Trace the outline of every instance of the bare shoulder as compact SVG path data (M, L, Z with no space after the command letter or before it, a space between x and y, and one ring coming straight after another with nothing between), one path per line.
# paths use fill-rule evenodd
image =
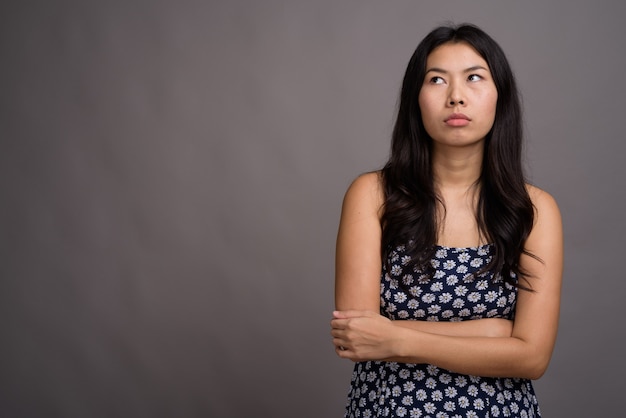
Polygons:
M535 212L537 221L541 221L543 219L558 220L560 223L560 211L557 203L553 196L547 192L533 185L527 185L527 189L532 202L535 208Z
M348 192L354 191L358 193L364 192L369 193L376 195L382 192L382 177L380 171L376 171L372 172L369 172L359 175L351 184L348 190Z
M529 247L536 248L539 252L546 251L540 248L562 251L563 240L562 220L560 211L556 201L549 193L537 187L528 185L527 187L530 197L535 209L535 218L533 228L528 238L527 243Z
M347 191L344 200L344 206L356 206L361 209L372 210L376 212L380 211L384 200L384 194L382 184L382 178L380 172L369 172L359 176L352 182Z

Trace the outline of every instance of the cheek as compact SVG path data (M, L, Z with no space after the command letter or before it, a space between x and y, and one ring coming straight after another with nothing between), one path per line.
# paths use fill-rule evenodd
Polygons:
M482 95L479 99L481 104L480 108L486 123L493 124L495 117L498 97L497 92L489 92Z
M491 113L492 119L491 123L493 126L493 124L495 120L497 105L497 97L498 99L497 93L494 93L492 99L491 104L489 109Z
M432 116L432 111L433 107L432 104L432 100L429 96L424 94L420 94L418 102L423 122L425 126L428 126L429 120Z
M487 100L488 105L488 109L491 110L494 115L495 115L497 104L498 94L496 90L494 90L489 96Z

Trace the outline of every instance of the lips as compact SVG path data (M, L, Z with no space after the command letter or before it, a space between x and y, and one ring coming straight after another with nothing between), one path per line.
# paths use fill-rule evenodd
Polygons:
M463 120L470 121L471 119L467 116L465 114L459 113L454 113L450 115L445 119L445 122L447 122L451 120Z
M458 126L466 126L471 120L469 117L464 114L460 113L454 113L450 115L443 121L448 125L457 127Z

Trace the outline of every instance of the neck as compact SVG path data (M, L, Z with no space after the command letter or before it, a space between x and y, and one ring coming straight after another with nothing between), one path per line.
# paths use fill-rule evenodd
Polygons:
M470 147L461 149L457 148L433 149L432 167L435 185L438 189L467 189L476 184L480 177L483 159L483 148L481 143L481 147Z

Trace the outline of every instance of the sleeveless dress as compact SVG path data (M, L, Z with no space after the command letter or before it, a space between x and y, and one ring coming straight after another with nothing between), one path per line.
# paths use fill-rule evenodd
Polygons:
M392 362L369 361L355 363L345 416L350 418L391 417L426 418L541 417L531 380L518 378L491 378L459 374L428 364L411 364ZM399 246L389 254L390 272L383 268L381 280L381 314L393 320L459 321L493 317L513 319L516 301L517 289L490 273L477 274L490 260L491 244L478 247L456 248L439 246L431 263L436 272L432 278L409 266L411 259L405 250L405 246Z

